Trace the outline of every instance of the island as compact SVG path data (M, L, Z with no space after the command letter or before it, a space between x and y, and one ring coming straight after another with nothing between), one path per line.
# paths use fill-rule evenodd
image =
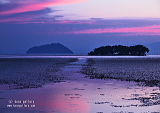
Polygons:
M29 50L28 49L26 53L29 54L73 54L73 52L65 46L59 43L52 43L50 44L49 44L38 46L31 47Z
M123 55L127 56L125 55L130 56L145 56L147 52L148 54L149 50L147 47L146 47L142 45L129 46L117 45L111 46L107 45L109 46L102 46L98 48L96 48L92 51L88 53L88 55L97 56L125 56Z

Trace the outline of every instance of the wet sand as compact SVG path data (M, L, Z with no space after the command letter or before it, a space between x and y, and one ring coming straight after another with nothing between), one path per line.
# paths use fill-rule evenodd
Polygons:
M87 58L81 58L76 62L71 63L63 67L58 71L56 73L57 76L63 76L66 78L63 82L55 83L50 83L46 84L41 87L37 88L23 89L15 89L9 90L9 87L6 86L5 89L0 88L0 112L3 113L22 113L20 112L27 113L52 113L50 112L57 113L142 113L160 113L160 91L159 87L153 86L154 87L144 86L140 86L135 82L122 81L113 79L95 79L85 78L86 75L81 73L82 67L88 65L84 62L86 62ZM23 105L18 107L12 105ZM14 103L18 101L22 103ZM12 106L7 106L11 104Z

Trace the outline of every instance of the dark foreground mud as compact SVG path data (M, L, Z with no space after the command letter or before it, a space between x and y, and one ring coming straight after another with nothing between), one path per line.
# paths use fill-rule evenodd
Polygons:
M77 60L76 58L1 58L0 61L0 84L3 85L1 84L9 85L10 90L11 89L18 88L22 89L25 88L35 88L40 87L45 84L49 82L60 82L65 80L65 77L57 75L56 74L57 70L58 71L63 67L69 63L73 62Z
M112 79L116 79L126 81L135 81L140 83L138 84L149 86L159 86L160 88L160 58L109 58L103 59L98 58L92 59L94 58L91 58L87 60L87 66L86 64L82 70L82 73L89 75L86 77L90 77L92 79L105 79L107 78Z

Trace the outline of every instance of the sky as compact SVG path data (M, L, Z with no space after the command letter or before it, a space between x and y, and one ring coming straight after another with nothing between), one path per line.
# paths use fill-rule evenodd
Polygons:
M160 0L0 0L0 54L24 54L30 47L53 43L60 43L66 46L70 49L75 53L87 53L97 47L107 45L126 45L147 44L151 43L160 42Z

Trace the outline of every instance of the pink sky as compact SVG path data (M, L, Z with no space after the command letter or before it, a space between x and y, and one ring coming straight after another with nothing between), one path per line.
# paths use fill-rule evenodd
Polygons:
M83 51L83 47L86 49L89 46L87 41L93 39L91 46L95 47L102 44L106 44L105 42L111 44L122 42L126 44L130 43L145 43L156 42L160 41L160 10L159 3L160 5L160 0L0 0L0 31L1 39L0 44L1 46L0 51L1 53L7 51L10 53L15 50L11 50L14 48L20 51L24 51L29 48L30 47L38 44L39 45L46 43L55 42L62 42L67 45L74 49L76 45L79 50L75 49L76 53L77 52ZM7 44L11 46L6 47L9 49L5 49ZM25 42L26 46L25 45L21 42ZM82 43L84 46L81 48ZM19 49L24 48L24 50Z
M80 30L78 31L68 32L66 33L81 34L94 34L109 33L130 33L130 35L160 35L160 25L151 25L153 26L148 26L136 27L120 28L110 28L94 29Z
M40 2L36 0L36 1L33 2L29 1L24 2L18 1L20 2L16 1L15 3L16 3L20 6L13 8L15 9L7 10L9 11L4 11L0 12L0 15L5 15L19 13L31 11L34 11L43 9L47 7L54 6L59 6L69 4L78 3L86 1L87 0L55 0L43 2ZM13 2L14 4L14 1Z

